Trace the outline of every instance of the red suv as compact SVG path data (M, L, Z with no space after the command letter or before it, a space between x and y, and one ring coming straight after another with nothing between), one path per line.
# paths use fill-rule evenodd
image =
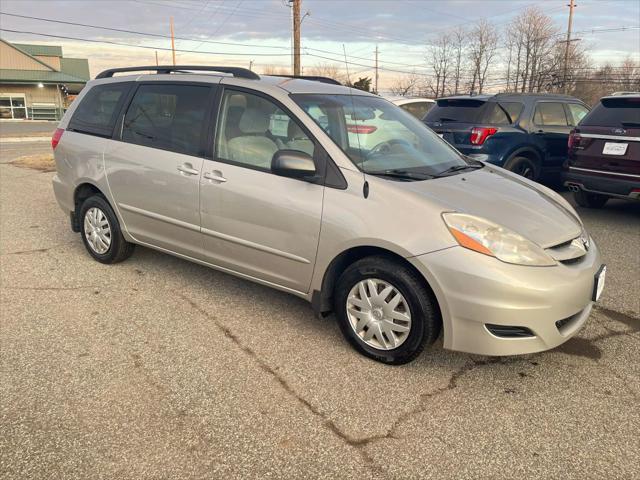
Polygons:
M565 165L564 184L573 192L577 205L590 208L600 208L612 197L633 200L640 200L640 93L625 93L605 97L588 113L571 133L568 142L568 160Z

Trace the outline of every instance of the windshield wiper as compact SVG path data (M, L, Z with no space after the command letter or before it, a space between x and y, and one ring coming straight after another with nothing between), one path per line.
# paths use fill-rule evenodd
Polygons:
M372 175L412 180L425 180L434 178L434 176L417 172L411 172L406 170L400 169L390 169L392 170L376 171L368 171L365 173Z
M481 163L476 164L458 165L447 168L443 171L433 176L438 178L447 174L456 172L464 170L471 169L475 170L478 169L483 168L484 165Z
M620 122L622 126L629 127L640 127L640 122L635 122L631 121L629 122Z

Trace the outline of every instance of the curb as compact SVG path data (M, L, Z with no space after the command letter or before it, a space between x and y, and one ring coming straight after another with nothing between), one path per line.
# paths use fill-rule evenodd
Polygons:
M33 142L50 142L52 137L46 136L35 136L33 137L0 137L0 143L12 143Z

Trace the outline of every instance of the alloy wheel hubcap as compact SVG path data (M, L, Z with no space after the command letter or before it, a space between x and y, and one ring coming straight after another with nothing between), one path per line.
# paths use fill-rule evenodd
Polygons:
M347 317L353 330L363 342L374 348L382 350L390 350L399 347L408 337L411 327L411 316L408 304L402 294L391 284L383 280L370 278L358 282L350 291L346 301Z
M96 207L92 207L85 212L84 223L84 232L87 242L93 251L99 254L104 254L109 250L111 243L111 228L106 216L102 210Z

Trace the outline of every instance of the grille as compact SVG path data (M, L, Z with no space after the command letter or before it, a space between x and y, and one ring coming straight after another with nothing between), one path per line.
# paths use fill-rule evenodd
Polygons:
M548 248L545 251L554 259L566 265L574 264L580 262L586 254L587 249L580 236L576 238Z
M498 337L507 338L520 338L533 337L535 336L529 328L520 326L511 326L488 324L484 324L489 332Z

